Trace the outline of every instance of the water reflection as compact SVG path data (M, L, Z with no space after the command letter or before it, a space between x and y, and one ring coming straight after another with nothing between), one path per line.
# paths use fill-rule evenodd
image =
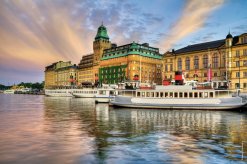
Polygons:
M32 96L26 97L22 95L7 98L0 94L0 103L4 103L0 109L0 163L12 162L23 163L133 163L222 163L237 162L242 163L247 162L247 143L244 147L244 155L242 161L242 150L241 146L242 142L247 140L247 115L243 113L216 111L169 110L114 108L108 106L108 104L95 104L93 99L67 98L60 98L37 96Z

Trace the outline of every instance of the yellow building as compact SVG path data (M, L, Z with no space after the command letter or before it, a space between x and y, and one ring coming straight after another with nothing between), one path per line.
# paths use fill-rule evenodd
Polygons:
M60 61L55 63L54 63L46 67L45 72L45 88L50 88L62 86L70 86L77 85L77 66L72 64L71 65L71 61L66 62Z
M238 36L232 37L233 36L229 33L225 39L209 42L191 45L180 49L165 53L163 59L163 71L162 73L163 79L167 79L174 80L174 71L182 71L186 78L186 80L198 80L199 82L212 81L215 88L218 88L219 86L228 85L230 89L238 88L240 80L240 88L247 89L247 33ZM210 80L209 77L210 77L209 72L211 72L212 77Z
M82 58L79 64L78 65L78 84L89 83L94 83L94 79L93 64L93 54L90 54L82 56Z
M105 50L101 59L99 73L99 80L104 83L115 84L126 80L131 81L137 81L161 84L162 80L161 73L162 56L159 52L159 49L151 47L146 43L142 44L138 44L134 42L133 43L117 47L116 44L114 47Z

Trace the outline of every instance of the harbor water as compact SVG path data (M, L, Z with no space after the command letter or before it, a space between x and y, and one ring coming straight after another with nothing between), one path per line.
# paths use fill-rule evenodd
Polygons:
M132 163L136 164L151 163L208 163L212 164L225 163L247 163L247 112L223 111L185 110L132 109L126 108L117 108L109 107L108 104L95 104L94 99L84 98L60 97L48 97L41 95L30 95L0 94L0 163L33 163L37 164L50 163L78 163L87 164L108 163L113 164Z

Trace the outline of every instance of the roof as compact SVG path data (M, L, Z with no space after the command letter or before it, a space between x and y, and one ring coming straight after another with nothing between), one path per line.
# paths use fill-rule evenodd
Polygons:
M220 47L225 44L225 39L221 39L223 40L219 40L208 42L198 44L190 45L189 45L186 47L179 49L175 51L175 54L184 53L186 53L196 51L200 51L205 50L212 49Z
M101 39L105 39L109 40L109 36L108 36L106 27L104 25L103 27L103 23L98 29L97 34L95 38L95 40Z

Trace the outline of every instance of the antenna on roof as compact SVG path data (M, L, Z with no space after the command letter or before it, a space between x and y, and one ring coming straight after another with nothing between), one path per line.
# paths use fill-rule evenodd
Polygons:
M103 20L102 22L102 27L103 25Z

